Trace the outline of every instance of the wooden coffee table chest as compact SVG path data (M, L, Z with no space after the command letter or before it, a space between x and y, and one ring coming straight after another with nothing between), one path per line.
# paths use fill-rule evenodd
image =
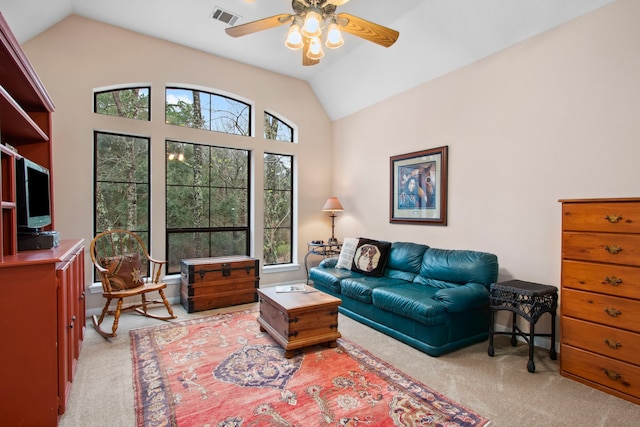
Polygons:
M336 347L336 340L342 336L338 331L338 308L342 300L305 285L305 292L277 292L277 287L271 287L258 289L260 300L260 315L257 320L260 325L260 329L269 333L285 350L285 357L290 358L295 354L293 350L311 345L328 342L329 347Z
M185 259L181 261L181 302L187 313L253 302L257 301L256 289L259 285L259 260L245 256L224 257Z

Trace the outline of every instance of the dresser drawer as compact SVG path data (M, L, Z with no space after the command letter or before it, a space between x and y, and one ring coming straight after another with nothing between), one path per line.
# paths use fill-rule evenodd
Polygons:
M640 367L627 363L611 359L566 345L561 345L561 368L564 373L569 373L635 397L640 397Z
M571 318L566 317L562 319L562 343L630 363L640 365L640 334Z
M598 203L564 203L562 208L563 218L563 231L592 231L622 233L640 233L640 202L602 202Z
M568 289L563 289L561 296L561 308L563 317L568 316L601 324L636 332L640 332L640 302L623 298Z
M638 299L640 300L640 267L633 267L577 261L562 261L562 283L564 287L587 291L607 294L615 296Z
M640 266L640 235L624 235L601 233L590 233L562 232L562 255L563 259L579 260L637 266Z

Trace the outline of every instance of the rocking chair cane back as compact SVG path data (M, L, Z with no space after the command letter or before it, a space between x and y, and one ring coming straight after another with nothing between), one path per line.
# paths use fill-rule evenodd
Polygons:
M100 233L94 237L90 245L90 255L101 281L106 302L99 318L92 316L94 327L99 334L108 339L115 337L121 312L133 310L145 316L161 320L168 320L176 318L163 291L167 285L159 281L162 268L167 262L151 258L141 238L136 234L127 230L109 230ZM168 316L158 316L149 312L148 307L157 304L164 304L168 312ZM111 332L106 332L101 326L107 314L114 316ZM139 297L140 299L134 301L132 305L123 308L124 298ZM161 300L147 298L147 293L158 291ZM113 300L117 300L116 310L109 309Z

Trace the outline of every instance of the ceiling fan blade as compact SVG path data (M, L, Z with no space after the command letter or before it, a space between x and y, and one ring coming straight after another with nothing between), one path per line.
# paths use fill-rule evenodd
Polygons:
M389 47L395 43L399 36L399 32L383 26L346 13L342 13L337 15L339 25L341 29L349 33L385 47ZM346 24L343 24L344 20L347 20Z
M276 27L284 24L290 21L293 17L293 15L287 14L280 14L271 17L262 19L231 27L225 29L225 31L229 36L236 37L240 37L260 31Z
M309 38L305 37L303 37L303 43L302 56L303 54L302 62L303 66L310 66L318 64L321 61L317 60L311 59L307 57L307 51L308 53L310 43Z
M329 4L337 6L341 6L348 2L350 0L327 0L326 3L327 4Z

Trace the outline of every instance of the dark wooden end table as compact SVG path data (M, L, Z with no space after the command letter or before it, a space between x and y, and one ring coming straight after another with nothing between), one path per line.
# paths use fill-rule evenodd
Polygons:
M529 344L529 357L527 369L531 373L535 372L535 364L533 359L534 337L551 337L551 342L549 354L550 359L556 360L557 356L555 348L555 320L558 296L558 291L557 287L518 280L512 280L499 283L495 283L490 286L490 307L491 311L490 342L488 349L488 355L494 357L494 334L506 334L511 335L511 345L515 347L517 343L516 335L520 336ZM498 310L512 311L512 326L511 331L495 332L495 315ZM551 313L551 333L535 333L535 324L543 313ZM529 334L524 333L516 324L516 314L520 316L529 322Z

